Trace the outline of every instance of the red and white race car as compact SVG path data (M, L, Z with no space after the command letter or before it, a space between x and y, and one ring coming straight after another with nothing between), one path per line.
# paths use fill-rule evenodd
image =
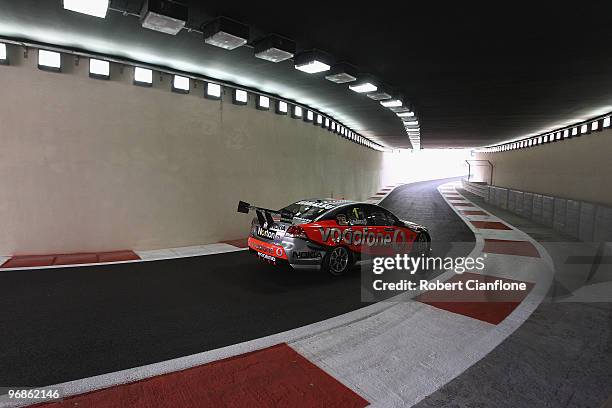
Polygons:
M393 256L406 253L414 255L428 254L431 246L430 235L425 227L408 221L401 220L385 208L372 204L342 200L326 199L309 199L296 202L280 210L273 210L253 206L240 200L237 211L245 214L255 210L256 216L252 222L248 243L249 249L263 259L276 263L285 261L295 269L322 269L334 275L341 275L348 271L356 262L368 257L381 256Z

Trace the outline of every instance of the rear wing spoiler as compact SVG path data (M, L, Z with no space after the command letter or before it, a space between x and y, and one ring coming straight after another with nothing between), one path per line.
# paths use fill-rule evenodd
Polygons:
M289 219L293 218L293 214L288 211L283 211L273 210L261 207L254 206L249 203L243 201L239 201L238 205L237 212L247 214L251 211L255 211L259 222L261 226L265 228L274 224L274 219L273 221L272 215L280 215L281 219Z

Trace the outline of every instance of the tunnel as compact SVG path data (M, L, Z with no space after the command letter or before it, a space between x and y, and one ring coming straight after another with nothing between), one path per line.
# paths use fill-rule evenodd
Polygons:
M586 3L567 8L542 4L313 3L205 2L181 0L0 0L0 407L612 407L612 68L610 6Z

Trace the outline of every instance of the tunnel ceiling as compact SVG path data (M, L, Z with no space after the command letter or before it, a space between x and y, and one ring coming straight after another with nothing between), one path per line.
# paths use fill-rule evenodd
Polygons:
M452 7L437 3L427 6L424 2L374 3L366 7L344 2L188 2L190 15L187 26L197 27L220 14L250 25L252 40L266 33L277 33L295 40L299 49L317 48L329 52L337 62L347 61L357 66L361 72L372 74L402 94L416 107L421 124L421 138L423 147L475 147L547 131L612 110L611 6L581 3L570 8L532 3L525 7L517 3L480 7L457 3ZM109 10L106 20L64 11L59 0L1 0L0 35L91 51L191 72L258 89L317 108L364 135L393 148L411 147L401 123L394 114L363 95L355 94L342 85L326 81L323 74L309 75L293 69L291 61L274 64L252 57L252 48L244 47L228 51L204 44L200 34L184 30L176 37L141 28L136 17ZM136 13L141 9L142 0L111 0L111 7Z

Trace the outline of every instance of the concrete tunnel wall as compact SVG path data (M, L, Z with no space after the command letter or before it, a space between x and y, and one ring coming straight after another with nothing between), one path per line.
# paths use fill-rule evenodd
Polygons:
M610 176L612 172L612 128L557 142L540 145L534 147L494 153L478 153L474 159L488 160L494 165L492 185L569 199L612 205L612 189L610 189ZM489 181L489 172L488 167L475 167L475 181Z
M152 249L192 245L245 237L251 217L236 213L238 199L274 208L305 197L335 197L364 200L378 190L383 180L383 154L353 143L310 123L254 108L255 96L249 95L249 106L232 105L230 89L226 88L222 102L203 98L203 83L191 81L191 94L181 95L170 91L171 76L155 72L152 89L132 85L132 67L111 64L111 81L88 78L89 60L82 57L76 67L74 56L62 55L63 73L43 72L37 68L37 52L31 48L26 60L21 48L9 47L10 66L0 66L0 87L2 91L0 129L2 144L0 151L0 255L133 249Z

